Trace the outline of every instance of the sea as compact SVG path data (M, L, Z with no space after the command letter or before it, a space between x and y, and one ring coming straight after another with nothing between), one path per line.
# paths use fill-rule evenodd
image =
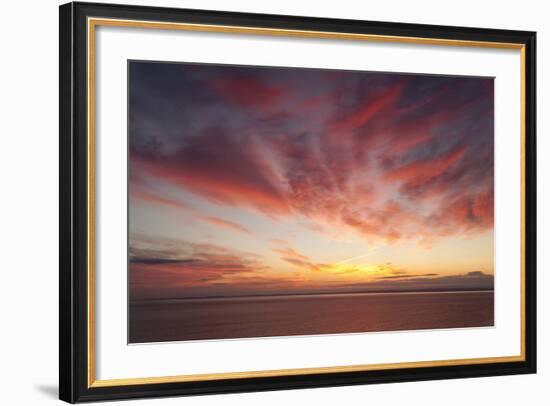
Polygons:
M494 325L494 291L453 291L449 292L407 292L308 294L178 299L132 301L129 307L129 343L144 343L174 341L223 339L373 332L407 330L485 327Z

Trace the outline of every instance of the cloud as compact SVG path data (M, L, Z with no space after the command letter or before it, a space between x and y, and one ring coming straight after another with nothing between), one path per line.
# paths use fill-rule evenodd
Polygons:
M289 245L280 245L273 248L273 252L283 261L289 265L288 269L280 268L275 272L262 256L242 250L232 249L215 244L147 237L139 235L131 235L129 268L130 282L130 299L134 301L149 298L194 297L201 296L263 294L280 294L328 292L335 293L380 291L453 290L493 289L494 276L479 269L462 274L444 276L435 272L411 272L390 262L382 263L318 263Z
M414 274L392 275L379 277L378 279L382 280L397 279L407 279L411 278L430 277L439 276L439 274L435 273L426 273L424 274Z
M193 210L189 205L178 200L171 199L160 196L160 194L136 189L132 187L130 192L131 198L139 200L149 204L158 205L179 209L188 210Z
M413 274L406 272L379 276L373 280L363 283L359 283L355 281L352 283L343 283L337 286L339 290L345 292L360 292L409 291L459 291L482 290L490 290L494 289L494 276L480 271L475 271L475 277L471 273L448 275L443 275L435 273Z
M250 235L252 234L250 230L243 226L234 222L233 222L216 217L208 216L201 217L201 219L215 226L239 232Z
M226 77L222 76L209 81L208 84L217 94L229 102L234 103L243 108L257 110L261 112L265 111L284 97L287 92L286 88L278 85L272 84L251 74L235 77Z
M131 296L135 298L156 297L164 297L168 294L182 294L197 286L205 288L216 282L230 281L234 278L265 272L267 267L254 255L238 251L230 250L214 244L194 243L183 241L171 242L172 248L159 250L154 246L147 248L135 248L136 245L145 244L150 245L146 242L139 242L135 241L130 251L130 282Z
M344 223L368 239L373 238L383 238L386 243L392 243L402 239L410 239L418 236L419 231L423 229L423 217L414 211L408 210L402 205L394 201L387 201L384 205L378 208L372 207L368 207L352 212L345 209L342 213L342 219ZM438 231L433 228L431 230L432 234Z
M159 205L184 210L196 220L200 220L216 227L238 232L243 234L252 235L252 233L249 229L242 225L219 217L206 215L202 214L201 211L182 201L163 197L159 192L149 191L145 191L143 186L139 185L138 186L131 184L130 191L131 198L153 205Z
M420 275L412 275L408 278L393 278L399 280L387 280L373 283L369 287L374 290L388 289L403 290L485 290L494 288L494 276L478 271L474 277L469 273L460 275L438 276L432 274Z
M274 221L293 220L310 226L311 232L341 234L354 233L367 240L391 243L414 241L425 246L444 238L485 232L493 228L494 200L493 79L356 72L174 64L173 68L159 67L162 75L153 75L151 64L139 63L131 68L140 83L131 80L130 149L130 176L139 176L151 183L157 181L200 197L216 205L248 210ZM177 201L138 193L134 197L157 205L177 207ZM223 219L218 226L246 232L238 225L229 226L230 219Z
M455 163L462 158L466 149L466 146L460 146L444 154L431 158L416 161L394 169L387 172L385 178L392 181L401 181L418 185L442 175Z
M131 151L131 163L150 176L181 187L214 202L231 206L247 206L271 214L279 214L288 212L288 205L272 167L253 146L230 135L220 128L209 128L202 133L200 137L191 138L187 144L167 154L156 154L145 151Z
M142 258L136 257L138 258L131 258L130 261L131 264L150 265L179 264L189 264L195 261L192 259L182 259L160 258Z
M395 103L402 92L404 88L405 82L401 81L396 83L381 91L369 100L363 101L357 105L355 109L349 112L343 117L334 121L331 130L336 134L357 129L368 123L374 116Z
M283 257L296 259L303 260L308 260L308 257L295 251L294 249L287 246L288 247L281 248L277 248L273 249L274 252L279 254L283 256Z
M444 229L449 235L458 229L462 231L474 232L486 230L493 227L494 219L494 202L493 191L477 194L471 194L444 201L444 204L435 212L431 214L427 221L431 226L437 229Z
M279 255L280 259L298 269L312 271L310 270L317 271L322 264L316 264L311 261L309 257L298 252L287 244L284 246L275 248L271 251Z

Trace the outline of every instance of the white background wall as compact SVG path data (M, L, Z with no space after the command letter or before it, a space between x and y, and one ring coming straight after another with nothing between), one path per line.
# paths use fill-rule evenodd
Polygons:
M57 402L58 279L57 275L58 259L58 8L60 2L52 0L3 2L0 29L0 340L0 403L8 405L39 405ZM544 175L550 170L550 142L545 136L549 129L550 121L544 113L549 111L550 89L547 73L550 68L550 56L547 51L550 38L549 10L545 10L545 1L525 0L518 2L467 0L449 2L421 0L392 0L371 2L344 0L326 2L298 0L256 1L249 0L141 1L128 0L124 3L267 13L499 28L533 30L538 31L538 134L539 274L539 375L423 382L201 397L130 401L126 405L172 404L203 405L352 404L417 405L474 405L486 403L505 405L528 403L534 405L548 404L550 397L550 357L544 341L549 339L548 325L544 323L550 302L543 294L549 280L544 273L548 257L547 237L550 221L544 207L549 198L550 188Z

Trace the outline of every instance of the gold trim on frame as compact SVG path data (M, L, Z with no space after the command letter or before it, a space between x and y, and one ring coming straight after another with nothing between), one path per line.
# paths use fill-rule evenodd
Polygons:
M382 370L394 369L398 366L401 368L413 368L439 366L450 366L521 361L524 359L520 356L512 356L508 357L480 358L453 360L427 361L377 364L310 368L287 369L260 371L253 371L226 373L202 374L170 376L156 377L98 380L93 382L91 387L101 387L145 384L156 383L168 383L202 381L208 381L222 379L271 377L295 375L303 375L325 373L350 372Z
M88 45L88 211L88 271L87 275L88 295L88 387L93 388L135 385L252 378L336 373L387 370L402 368L416 368L516 362L525 361L525 199L525 69L525 45L516 43L476 41L366 34L252 27L144 21L100 18L89 18L87 31ZM511 356L391 363L274 370L181 375L171 376L95 380L95 318L94 314L95 302L94 252L95 234L94 228L95 166L95 126L95 29L98 26L125 27L191 31L309 38L350 40L444 46L454 46L520 50L521 78L521 116L520 120L521 154L521 268L520 299L521 349L519 355Z

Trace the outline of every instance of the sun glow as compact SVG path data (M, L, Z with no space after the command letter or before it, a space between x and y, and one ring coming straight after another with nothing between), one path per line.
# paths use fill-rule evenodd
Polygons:
M387 264L360 264L338 263L320 266L320 271L333 275L339 275L347 278L366 279L375 279L379 277L395 275L398 270L389 263Z

